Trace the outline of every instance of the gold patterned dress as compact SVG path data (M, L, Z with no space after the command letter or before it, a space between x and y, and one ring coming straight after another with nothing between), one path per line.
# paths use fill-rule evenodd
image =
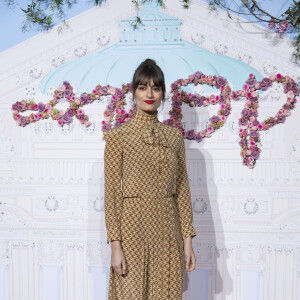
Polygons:
M196 235L193 225L193 217L190 188L187 173L184 140L179 130L164 124L158 120L158 112L153 115L137 110L132 119L121 126L111 129L107 138L104 153L105 199L105 221L107 233L107 244L114 240L120 240L127 264L126 274L122 276L117 274L110 266L108 300L182 300L183 278L185 267L183 247L183 238Z

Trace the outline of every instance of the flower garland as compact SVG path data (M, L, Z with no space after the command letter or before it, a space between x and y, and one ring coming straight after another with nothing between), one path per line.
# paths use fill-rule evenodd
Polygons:
M199 143L206 137L211 137L212 133L223 126L231 111L231 89L227 83L227 80L221 76L209 76L205 75L200 72L197 72L189 76L188 79L179 79L171 84L172 102L172 108L169 113L170 114L170 118L162 122L166 124L180 129L184 137L190 140L195 140ZM181 110L182 101L192 107L197 107L220 104L220 108L217 115L212 116L209 120L210 122L206 129L199 132L197 132L193 129L184 132L181 121L183 116ZM198 94L194 94L183 91L179 92L179 90L182 86L186 86L192 83L195 85L202 84L206 84L215 87L221 91L220 95L215 95L213 94L208 97L202 96Z
M243 159L243 164L247 166L251 169L255 166L256 161L259 157L261 150L258 146L260 142L259 135L259 131L268 130L277 124L285 122L286 117L290 115L290 110L294 109L295 105L297 101L295 97L299 95L299 89L294 81L291 77L278 74L263 78L259 83L253 74L250 74L242 89L237 91L232 91L226 79L221 76L206 75L199 71L189 76L187 79L179 79L171 84L172 102L172 107L169 112L170 118L162 122L165 124L177 128L181 131L184 138L201 142L204 138L211 137L212 134L223 126L231 112L231 100L239 101L240 97L245 97L246 101L239 120L239 124L240 128L239 132L241 151L241 155ZM16 121L18 125L24 127L39 120L51 118L57 121L60 126L71 123L74 116L83 124L87 127L91 125L87 117L82 109L83 106L89 104L103 96L111 95L112 99L104 112L104 119L101 123L102 125L103 139L106 139L108 133L112 127L113 120L115 120L114 128L120 126L132 118L136 110L136 104L127 112L124 108L126 104L125 96L128 92L132 92L132 87L130 83L122 85L122 88L114 88L109 85L103 86L99 85L89 94L83 93L77 98L73 91L73 88L68 81L64 81L62 85L54 93L53 99L49 103L45 104L41 102L37 104L33 101L27 102L26 100L18 101L12 105L13 117ZM258 90L265 91L272 86L273 82L277 82L283 84L284 88L284 93L287 94L287 100L274 117L270 117L260 123L257 119L258 115ZM182 126L182 111L181 107L183 102L187 104L191 107L197 107L220 104L220 108L215 116L210 117L208 126L203 130L197 132L193 129L185 131ZM185 91L179 91L182 86L186 86L193 83L195 85L202 84L206 84L216 88L220 91L219 95L212 94L208 97L197 94L188 93ZM64 98L71 104L67 111L55 109L54 107L58 102L58 100ZM33 113L28 116L23 116L19 113L30 109L39 113Z
M239 120L240 129L239 131L239 135L241 139L239 143L242 148L241 151L241 155L243 159L243 164L248 166L249 168L253 168L260 155L261 149L257 146L260 142L260 135L259 131L266 131L277 124L284 123L287 117L291 114L290 110L294 109L297 100L295 97L299 95L299 89L293 79L288 76L283 76L279 74L264 78L259 82L257 82L254 75L250 74L248 79L240 92L241 96L246 96L246 101ZM270 117L260 123L257 119L258 115L258 95L257 90L265 91L271 87L275 81L276 82L283 84L284 92L287 96L287 101L278 111L274 117Z
M49 103L45 104L41 102L37 103L33 101L28 102L25 100L18 101L12 105L13 117L18 125L23 127L43 119L47 119L50 117L54 120L56 120L61 127L66 124L70 124L75 116L81 123L87 127L92 123L88 121L88 117L80 107L93 103L95 99L100 99L101 96L110 95L116 95L112 97L113 99L110 105L115 102L117 108L120 99L117 95L124 95L128 90L129 85L123 85L121 90L107 85L105 86L97 85L91 93L83 93L77 98L73 91L73 88L68 81L64 81L58 90L54 91L53 99ZM55 106L59 101L59 100L65 98L71 104L67 110L58 110ZM22 116L20 113L29 110L38 112L36 113L32 113L27 116Z

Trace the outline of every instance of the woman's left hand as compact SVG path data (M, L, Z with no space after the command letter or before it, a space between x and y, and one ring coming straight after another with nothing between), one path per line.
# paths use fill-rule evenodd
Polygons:
M186 271L190 272L191 271L195 269L196 263L196 259L192 246L192 237L186 237L188 238L184 238L184 253L186 260Z

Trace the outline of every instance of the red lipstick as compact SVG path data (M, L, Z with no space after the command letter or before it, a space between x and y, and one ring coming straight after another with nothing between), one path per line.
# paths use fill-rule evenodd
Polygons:
M145 100L147 101L143 101L149 104L152 104L156 101L150 100Z

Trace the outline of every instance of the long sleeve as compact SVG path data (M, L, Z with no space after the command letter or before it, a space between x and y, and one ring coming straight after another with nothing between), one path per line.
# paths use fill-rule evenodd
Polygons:
M122 213L122 192L121 188L122 170L122 145L120 140L115 129L111 129L108 135L105 146L104 153L104 172L105 188L104 195L105 217L105 221L107 232L107 245L113 240L122 240L121 231L121 226L120 221Z
M181 226L181 230L183 239L190 236L193 237L197 235L193 226L193 214L191 198L191 194L186 164L186 159L184 139L181 135L179 145L177 159L178 159L177 180L176 184L177 188L177 203L179 214Z

